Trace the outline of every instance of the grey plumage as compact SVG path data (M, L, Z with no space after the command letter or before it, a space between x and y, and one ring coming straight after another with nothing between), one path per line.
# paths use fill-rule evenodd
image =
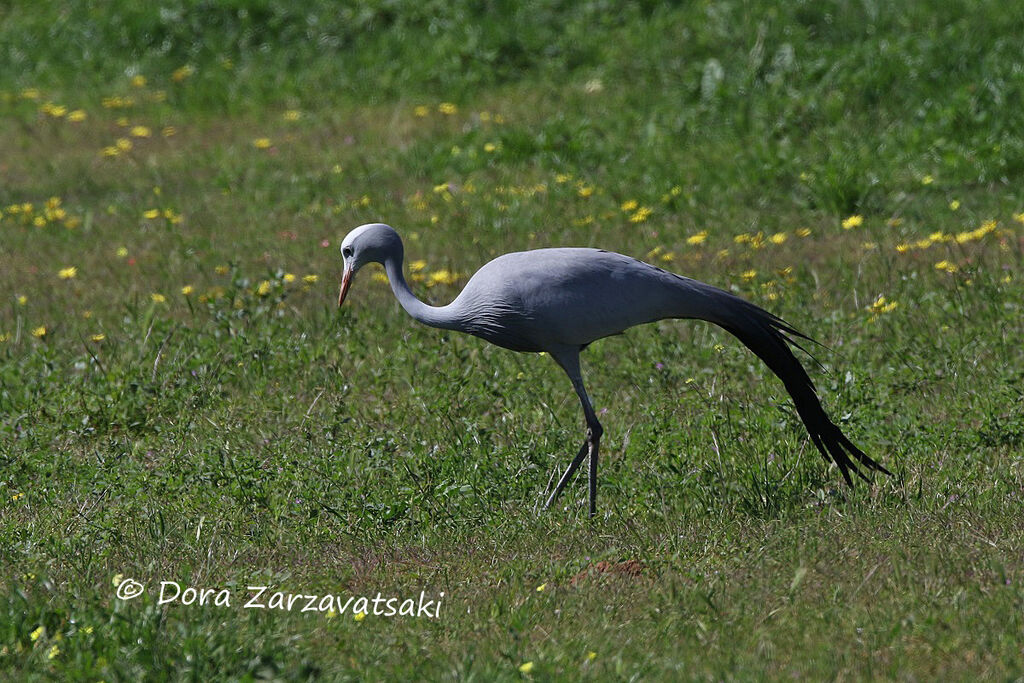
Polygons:
M402 273L404 251L400 237L390 226L372 223L356 228L344 238L341 248L345 264L338 306L342 305L355 272L368 262L383 263L395 297L414 319L431 326L469 333L513 351L548 352L567 373L580 399L587 425L586 440L547 500L550 506L587 455L590 461L589 492L591 515L596 512L596 476L600 437L603 431L586 393L579 367L579 352L595 340L617 334L630 327L667 318L692 318L708 321L726 329L751 350L782 380L813 442L826 462L835 462L847 483L852 485L850 471L865 479L858 467L890 474L885 468L854 446L824 412L810 378L789 347L806 337L778 317L730 293L707 284L669 272L621 254L590 248L553 248L506 254L488 262L473 275L457 298L446 306L432 307L413 296Z

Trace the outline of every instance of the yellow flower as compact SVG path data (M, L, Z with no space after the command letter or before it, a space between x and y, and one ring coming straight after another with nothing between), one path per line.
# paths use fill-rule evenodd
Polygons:
M118 587L122 583L123 579L123 574L119 573L113 576L111 582L114 587Z
M138 125L131 128L130 135L134 137L145 138L151 137L151 131L147 126Z
M593 188L589 186L584 185L580 185L578 189L578 195L585 198L590 197L593 193Z
M93 633L93 627L91 626L86 626L82 628L82 632L88 635Z
M124 246L122 246L117 249L116 254L117 258L125 258L128 254L128 249Z
M332 608L330 608L327 612L325 616L326 619L332 619L336 618L337 614L337 612Z
M27 297L24 295L18 295L16 298L17 303L21 306L25 306L27 303Z
M942 270L948 273L954 273L958 271L958 266L955 264L947 260L943 260L935 264L935 269Z
M879 295L875 301L871 305L867 307L869 311L876 315L891 312L897 308L898 303L894 301L888 301L884 295Z
M494 153L498 148L496 144L489 142L483 146L484 151L488 153Z
M563 184L571 180L572 176L569 174L564 173L560 173L555 175L555 182L559 184ZM1024 216L1024 214L1020 215Z
M192 295L194 291L193 285L185 285L180 290L182 294L187 297Z
M256 293L260 296L265 296L270 293L271 287L271 283L267 280L262 280L256 289Z
M787 234L784 232L777 232L769 237L769 241L774 244L779 245L785 242L787 238Z
M301 117L301 112L298 110L288 110L284 112L282 118L286 121L293 122L298 121Z
M416 273L421 271L425 268L427 264L425 260L420 259L414 260L409 263L409 269L411 273Z
M92 318L93 314L91 310L86 310L82 312L82 317L87 320Z
M745 280L751 280L755 278L758 272L754 269L748 269L742 273L741 277Z
M177 69L172 73L171 77L173 81L180 82L192 75L196 70L188 64Z
M430 287L440 284L454 284L458 279L458 275L447 269L443 268L433 272L429 275L426 285Z
M42 338L46 336L47 332L47 328L44 326L38 326L31 331L32 335L37 338Z
M118 156L120 152L117 147L111 146L107 146L101 149L102 156L109 157L114 157Z
M842 221L842 229L849 229L863 225L863 217L860 215L851 215Z
M439 112L446 115L451 115L456 114L458 110L456 104L449 102L443 102L439 104L438 109Z
M353 617L355 621L360 622L365 619L366 615L366 611L361 611L354 614Z
M956 211L960 208L961 204L962 203L958 200L955 200L955 199L950 202L949 207L951 210Z
M4 343L10 340L12 338L11 337L10 333L0 333L0 343ZM11 500L15 499L17 498L11 498L13 499Z
M58 277L61 279L71 279L77 276L77 268L73 266L64 268L58 271Z
M547 586L547 583L544 583L536 587L536 592L544 592Z
M147 82L146 77L140 74L132 77L130 82L133 87L141 88L145 86Z
M45 626L40 626L33 630L30 634L30 638L33 642L36 641L45 634Z
M147 219L154 219L160 217L160 210L156 208L152 208L143 212L143 217Z
M120 138L115 141L115 147L120 151L127 151L132 149L133 145L132 141L126 138Z
M162 303L166 302L166 298L163 294L159 293L151 293L151 300L155 303Z
M303 281L308 284L314 283L318 281L318 275L314 274L309 274L303 277Z
M23 99L27 99L34 100L39 99L40 95L40 91L36 88L26 88L21 91L20 95Z
M911 245L906 243L899 243L895 248L898 253L905 253L911 249Z
M270 139L265 137L254 139L252 143L255 148L260 149L266 149L270 147L272 143Z
M86 111L79 109L76 110L72 111L67 115L67 120L71 122L79 122L84 121L87 117Z
M173 126L166 126L162 129L161 134L165 137L169 137L173 136L177 133L177 129Z
M16 501L25 496L23 492L19 492L11 496L10 500L12 501Z
M1020 223L1024 224L1024 212L1020 212L1022 213L1014 213L1012 216L1013 220Z
M620 207L622 211L627 212L633 211L638 208L639 204L636 200L629 200L623 203L622 203Z
M372 274L372 280L386 285L389 281L385 272L379 270L375 270Z
M527 661L520 665L518 669L521 673L528 674L534 669L534 661Z
M921 183L924 185L929 185L933 183L934 181L934 177L930 175L926 175L921 178Z
M416 117L423 118L428 116L429 110L428 106L420 105L414 108L414 114Z
M219 265L215 267L215 272L220 275L224 275L230 273L230 267L227 265Z
M58 656L60 652L58 645L54 644L50 649L47 656L51 660Z
M285 273L282 278L285 283L291 283L295 281L296 277L293 273Z
M105 340L105 334L101 333L98 333L91 336L91 340L94 342L101 342L101 341Z
M593 651L591 651L587 653L586 658L587 661L592 661L597 658L597 653Z
M646 221L652 213L652 209L645 207L641 207L629 217L630 222L635 223L640 223Z

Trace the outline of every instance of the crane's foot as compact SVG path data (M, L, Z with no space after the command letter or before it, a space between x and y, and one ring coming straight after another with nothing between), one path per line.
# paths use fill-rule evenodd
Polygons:
M588 428L586 438L577 454L559 480L554 490L550 495L545 504L545 509L549 508L562 492L577 470L585 457L589 456L589 515L592 517L596 515L596 488L597 464L601 429L599 425L596 430Z

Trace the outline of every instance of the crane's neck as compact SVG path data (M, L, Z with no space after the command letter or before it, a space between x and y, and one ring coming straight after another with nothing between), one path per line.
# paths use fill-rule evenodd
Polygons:
M433 327L447 329L460 329L459 321L453 314L451 305L439 307L430 306L417 298L408 286L403 274L401 255L392 255L385 260L384 265L391 288L396 298L407 313L416 320L422 323Z

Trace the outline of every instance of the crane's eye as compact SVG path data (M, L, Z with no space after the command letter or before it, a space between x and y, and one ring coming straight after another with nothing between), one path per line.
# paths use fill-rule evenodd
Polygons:
M353 251L351 247L346 247L342 249L342 253L343 257L347 259L352 257Z

